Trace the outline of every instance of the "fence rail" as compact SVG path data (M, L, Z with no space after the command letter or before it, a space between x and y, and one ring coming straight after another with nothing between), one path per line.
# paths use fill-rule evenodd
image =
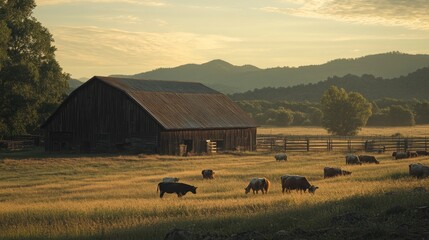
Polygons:
M426 137L412 137L408 138L392 137L345 137L323 136L292 136L270 135L258 135L257 140L257 147L258 151L270 151L274 152L283 151L347 151L351 152L356 151L381 152L388 151L408 151L423 150L428 151L429 145L429 139Z

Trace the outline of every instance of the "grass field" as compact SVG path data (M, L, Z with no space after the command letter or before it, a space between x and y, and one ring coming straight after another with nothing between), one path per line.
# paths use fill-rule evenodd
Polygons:
M63 239L163 239L166 233L173 228L181 228L193 231L229 234L256 229L270 237L279 230L293 231L298 228L308 232L317 229L332 229L336 235L326 235L316 232L306 237L323 239L364 238L391 236L403 222L428 230L428 216L416 219L412 213L417 206L429 206L429 179L419 180L408 176L408 163L419 162L429 165L429 157L393 161L388 153L376 156L382 162L378 165L348 166L344 165L344 153L337 152L321 153L290 153L288 162L276 162L271 154L267 155L254 154L183 157L165 156L61 156L29 152L25 154L0 155L0 239L44 239L48 238ZM306 175L311 183L320 186L315 195L295 193L281 195L280 176L286 174ZM181 181L198 187L196 195L189 193L182 198L167 193L162 200L156 192L157 183L165 176L179 177ZM267 195L243 194L250 178L264 175L272 181L271 189ZM353 172L351 176L323 179L324 166L337 166ZM358 213L361 217L354 227L340 217L346 213ZM209 167L216 171L216 179L202 181L201 170ZM399 218L382 215L398 205L406 209ZM414 191L421 186L427 191ZM341 226L349 230L342 233Z
M365 127L357 134L360 136L391 136L398 133L402 134L404 136L425 137L429 137L429 125L415 125L417 126L397 127ZM296 135L329 135L326 130L321 127L315 127L311 126L303 127L274 127L264 126L257 129L257 134L273 134Z

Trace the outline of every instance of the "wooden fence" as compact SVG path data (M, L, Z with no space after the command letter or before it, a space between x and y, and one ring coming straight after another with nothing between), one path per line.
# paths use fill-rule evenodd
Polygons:
M350 152L359 151L375 152L394 151L407 151L424 150L428 151L429 145L429 139L425 137L402 138L386 137L344 137L322 136L292 136L270 135L258 135L257 140L257 150L260 151L283 152L292 151L346 151Z

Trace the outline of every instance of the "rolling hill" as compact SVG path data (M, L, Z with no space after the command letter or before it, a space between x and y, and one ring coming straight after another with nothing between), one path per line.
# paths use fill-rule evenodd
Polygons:
M331 77L324 81L319 82L315 84L303 84L291 87L267 88L257 89L243 93L236 93L229 96L234 100L257 100L280 101L286 100L289 101L303 101L318 102L323 94L330 86L334 85L345 89L348 91L353 91L358 92L367 98L373 100L383 98L391 98L407 100L412 99L429 99L429 67L420 69L405 76L390 79L386 79L366 74L359 76L349 74L342 77Z
M251 65L235 66L227 62L220 60L215 60L202 64L188 64L172 68L162 68L133 75L114 75L116 76L147 79L162 80L189 81L200 82L215 89L224 93L232 93L243 92L257 88L272 87L287 87L301 84L316 83L333 76L343 76L348 74L359 75L368 74L384 78L396 78L413 72L421 68L429 66L429 55L425 54L419 54L415 55L396 52L371 55L358 58L346 59L336 59L320 65L312 65L297 67L281 67L262 69Z

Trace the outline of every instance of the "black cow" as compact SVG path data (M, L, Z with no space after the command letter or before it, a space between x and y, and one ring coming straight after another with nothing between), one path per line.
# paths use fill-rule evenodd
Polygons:
M284 153L279 153L274 156L277 162L278 161L287 161L287 157L288 158L286 154Z
M335 177L335 176L346 175L350 175L351 173L351 172L343 170L339 169L341 168L325 167L324 170L324 178Z
M162 182L158 183L157 192L160 191L160 198L162 198L165 193L175 193L180 197L184 196L187 192L191 192L196 195L196 191L197 187L182 183Z
M310 193L315 193L316 189L318 189L318 187L310 184L306 177L297 175L285 175L281 177L282 187L282 192L283 194L285 190L290 193L291 190L296 190L302 192L303 190L305 193L308 188L309 192Z
M365 163L372 163L379 164L379 162L374 156L362 155L357 156L359 157L360 162Z
M428 156L429 154L429 152L424 150L418 150L415 152L419 155L417 156Z

